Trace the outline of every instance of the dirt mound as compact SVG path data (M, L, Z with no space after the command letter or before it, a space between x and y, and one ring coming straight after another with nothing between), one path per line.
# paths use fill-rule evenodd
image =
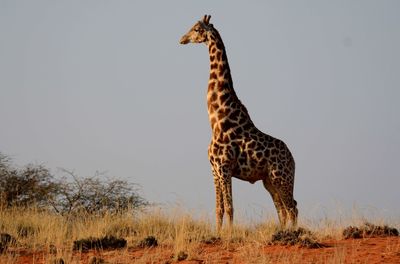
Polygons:
M0 254L6 251L8 247L9 246L14 243L16 243L16 239L10 235L6 233L1 233L0 236Z
M175 257L177 261L182 261L187 259L188 257L188 255L185 251L181 251L177 253Z
M126 246L127 242L126 240L121 238L117 238L113 236L106 236L102 238L97 238L89 237L91 238L77 240L73 242L73 250L79 250L86 251L92 249L114 249L123 248Z
M212 237L206 237L200 240L200 242L208 245L211 245L219 243L222 241L220 237L210 236Z
M295 230L282 230L278 231L272 236L271 243L273 245L298 245L302 247L311 248L321 248L324 246L318 242L312 232L303 228L299 228Z
M143 240L139 242L138 246L141 248L145 248L148 247L146 248L156 247L158 246L158 242L156 238L153 236L149 236L143 239Z
M386 225L382 226L378 226L370 223L364 223L361 227L357 227L351 226L348 227L343 230L343 235L344 239L355 238L355 239L359 238L374 237L398 236L399 236L399 232L396 228L390 227Z

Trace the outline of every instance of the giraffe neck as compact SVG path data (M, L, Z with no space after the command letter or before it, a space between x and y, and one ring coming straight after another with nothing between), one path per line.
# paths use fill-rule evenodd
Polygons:
M225 48L222 40L217 30L214 29L207 44L208 45L210 60L210 74L207 95L207 102L209 119L214 136L227 132L244 125L253 125L253 124L244 105L239 100L234 90L229 66Z

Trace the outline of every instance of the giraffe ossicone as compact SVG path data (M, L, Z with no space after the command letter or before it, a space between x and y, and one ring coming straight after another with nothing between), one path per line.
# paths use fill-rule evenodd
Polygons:
M210 73L207 94L207 104L209 120L211 125L212 133L211 143L209 144L208 153L214 179L216 198L216 223L218 232L222 226L224 214L228 215L229 223L232 227L233 219L232 177L253 183L261 180L266 190L270 193L277 211L281 226L285 228L289 222L292 227L296 226L298 211L296 202L293 195L294 187L295 165L294 159L290 151L284 142L260 131L253 123L246 108L238 98L234 90L226 52L221 36L210 22L211 16L206 15L199 21L180 39L180 44L197 43L204 43L208 46L210 61Z

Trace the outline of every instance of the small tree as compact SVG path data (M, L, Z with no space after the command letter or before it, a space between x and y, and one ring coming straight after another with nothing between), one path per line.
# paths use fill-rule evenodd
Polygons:
M136 209L150 204L139 195L137 185L120 180L100 180L106 175L98 173L92 177L82 178L77 176L72 172L65 170L60 170L65 174L58 181L51 175L48 169L41 165L28 165L21 169L12 168L10 158L0 153L0 207L23 206L35 205L41 208L53 208L56 212L61 214L81 212L94 213L103 213L107 212L114 213L129 209Z
M44 206L48 204L47 202L55 197L56 191L58 186L53 182L53 178L48 169L41 165L34 165L30 164L21 169L13 168L10 163L10 159L0 153L0 204L7 207L14 206L28 206L34 204L40 206Z
M59 188L56 198L53 202L53 208L58 212L63 214L76 212L97 213L101 214L107 212L115 213L129 209L137 209L145 206L149 204L145 199L138 195L136 185L122 180L100 180L100 176L105 179L105 175L101 173L96 173L96 175L92 177L80 178L70 171L63 169L61 170L66 174L58 184Z

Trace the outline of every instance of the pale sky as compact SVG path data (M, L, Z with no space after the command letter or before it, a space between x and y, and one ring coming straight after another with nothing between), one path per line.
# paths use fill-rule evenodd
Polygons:
M214 214L214 189L210 166L207 157L207 147L211 137L206 108L206 93L209 70L208 49L203 45L179 45L179 38L205 14L212 14L211 21L219 31L226 46L236 93L247 107L256 126L264 132L285 141L293 153L296 163L295 196L303 219L324 215L338 215L355 207L360 214L373 214L386 217L399 217L400 155L400 1L193 1L109 1L103 0L73 1L28 1L0 0L0 152L11 156L18 166L32 162L46 165L56 176L60 167L71 170L82 176L91 176L97 171L106 171L109 176L128 180L142 185L142 195L152 202L167 204L178 203L189 209ZM269 214L277 219L272 200L260 182L254 184L233 180L234 208L239 215L250 218Z

